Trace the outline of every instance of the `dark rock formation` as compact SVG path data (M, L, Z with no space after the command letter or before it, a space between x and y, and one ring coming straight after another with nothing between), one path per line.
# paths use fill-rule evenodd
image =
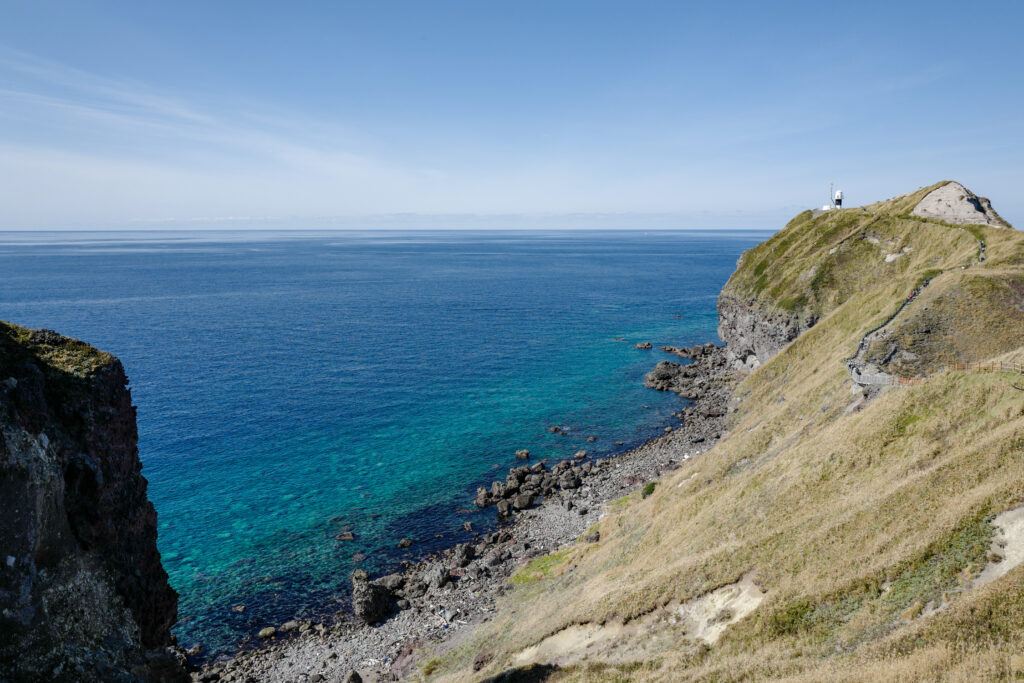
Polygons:
M166 650L173 642L169 629L177 618L177 595L168 584L156 544L156 512L146 496L147 485L138 456L135 412L123 367L116 358L51 331L33 331L0 322L0 544L4 557L0 559L0 680L173 680L186 674L174 652Z
M350 576L352 587L352 600L353 610L356 616L368 625L380 622L389 614L392 594L384 585L369 582L369 575L364 570L356 569Z
M752 370L763 364L799 335L815 324L817 318L796 312L782 311L768 305L762 305L757 299L742 299L724 292L719 295L717 305L719 316L718 335L727 345L728 360L734 368Z
M680 375L682 371L682 364L669 361L661 361L656 365L654 369L645 375L645 386L656 390L663 391L671 390L674 385L676 377Z

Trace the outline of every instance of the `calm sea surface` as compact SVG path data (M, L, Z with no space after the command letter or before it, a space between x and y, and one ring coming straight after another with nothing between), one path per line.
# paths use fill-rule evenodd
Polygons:
M180 594L179 641L187 647L199 642L215 654L263 626L322 611L344 599L356 552L367 555L360 565L374 573L427 550L468 538L460 523L471 520L478 529L494 524L493 510L468 512L475 487L503 477L518 448L529 448L536 457L565 458L581 447L596 455L616 452L659 433L681 399L643 388L641 376L666 355L656 347L717 341L715 299L741 252L768 237L767 232L311 233L0 233L0 318L81 338L120 357L127 369L138 414L141 459L159 517L159 546L172 583ZM418 541L409 551L394 547L403 535ZM572 427L567 437L546 431L555 424ZM344 530L355 531L355 542L334 540ZM654 352L633 349L639 341L654 342Z

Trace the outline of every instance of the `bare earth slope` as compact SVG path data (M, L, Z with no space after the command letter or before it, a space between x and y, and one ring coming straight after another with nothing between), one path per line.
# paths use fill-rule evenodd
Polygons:
M998 227L1009 227L994 211L989 200L975 195L958 182L950 181L927 194L914 209L911 215L937 219L954 224L974 224Z
M492 620L450 651L438 653L418 675L429 680L479 680L514 669L530 680L966 680L1024 676L1024 571L1018 508L1024 505L1024 376L944 371L950 361L1024 358L1024 235L1002 227L954 224L912 213L939 184L886 202L813 216L807 211L766 242L745 254L722 294L724 337L739 347L733 361L741 377L722 441L667 476L652 494L611 509L596 527L600 541L578 544L549 560L544 577L512 586ZM855 355L865 335L886 323L905 303L892 336L869 354L881 365L901 363L925 379L920 385L894 387L869 395L851 380L845 361Z

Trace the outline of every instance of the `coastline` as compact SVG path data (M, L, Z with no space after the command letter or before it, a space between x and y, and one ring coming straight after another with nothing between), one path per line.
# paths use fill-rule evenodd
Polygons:
M473 542L461 543L409 565L401 572L372 579L359 570L352 573L353 607L320 621L294 620L262 629L234 658L209 661L191 675L195 681L395 680L413 672L422 652L455 643L491 616L497 599L507 591L510 579L535 559L575 542L597 542L600 536L586 533L614 501L638 492L684 462L710 449L722 435L734 383L725 348L710 343L686 349L666 346L661 351L694 361L690 364L662 361L644 378L647 387L676 393L692 402L674 415L681 423L627 451L595 460L585 456L553 463L543 460L512 468L504 486L499 482L478 492L477 507L499 506L499 526L493 532L477 534ZM535 504L531 486L542 496ZM519 481L528 500L520 498Z

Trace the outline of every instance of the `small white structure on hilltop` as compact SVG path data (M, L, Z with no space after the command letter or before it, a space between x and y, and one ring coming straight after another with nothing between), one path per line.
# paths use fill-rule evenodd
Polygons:
M843 190L834 190L834 184L830 184L829 199L829 204L823 205L821 211L829 211L835 209L841 209L843 200Z

